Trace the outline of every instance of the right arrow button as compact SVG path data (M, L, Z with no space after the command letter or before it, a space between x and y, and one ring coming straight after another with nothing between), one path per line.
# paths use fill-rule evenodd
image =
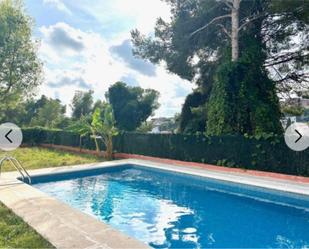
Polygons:
M297 143L302 137L301 133L297 130L295 128L295 132L299 135L299 138L294 142Z
M293 123L293 124L289 126L286 130L284 135L285 141L288 147L293 150L296 151L302 151L308 148L309 146L309 127L307 124L303 123Z

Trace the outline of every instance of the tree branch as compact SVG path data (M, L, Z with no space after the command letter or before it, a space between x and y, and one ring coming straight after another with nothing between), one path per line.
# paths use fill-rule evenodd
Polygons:
M216 17L210 21L210 22L198 29L191 33L190 36L191 37L201 31L205 29L213 23L219 20L229 17L231 17L231 15L229 14L225 15L224 15Z
M274 58L269 58L264 65L264 67L267 67L276 65L288 62L292 60L300 60L309 56L309 53L300 54L302 53L298 51L297 52L293 52L284 54L277 56L272 57Z
M225 1L223 0L223 3L231 9L235 9L234 8L230 1Z
M221 28L226 35L230 38L231 38L231 35L227 30L222 24L218 24L219 28L220 26Z
M239 26L238 31L240 31L242 29L251 22L260 18L265 15L263 14L259 14L261 15L253 16L252 16L248 18L245 18L248 20L246 21L241 25Z
M292 74L288 74L284 77L277 81L277 83L281 83L285 81L291 80L295 82L302 83L300 82L304 82L308 83L309 81L306 79L308 78L307 74L304 73L300 74L294 73L290 73Z

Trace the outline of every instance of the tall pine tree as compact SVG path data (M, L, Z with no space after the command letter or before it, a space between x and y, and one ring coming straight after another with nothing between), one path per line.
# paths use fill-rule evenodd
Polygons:
M181 77L196 83L198 87L196 91L200 92L205 99L204 103L199 108L205 111L195 112L205 116L207 134L217 134L244 133L255 134L267 132L281 133L279 120L280 115L277 92L286 90L288 86L293 86L306 82L308 78L304 69L308 64L308 24L308 2L304 1L236 0L165 0L171 6L172 14L172 20L168 23L159 18L156 25L154 38L145 37L136 30L132 31L132 39L135 46L135 54L154 63L165 61L169 71L177 74ZM298 34L298 43L296 47L290 39ZM190 108L185 104L187 114Z

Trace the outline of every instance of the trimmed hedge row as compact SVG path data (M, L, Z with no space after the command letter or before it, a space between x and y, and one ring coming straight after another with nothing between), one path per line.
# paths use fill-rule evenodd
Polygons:
M58 130L50 130L39 128L28 128L23 130L23 143L31 145L46 144L62 145L67 146L77 147L81 147L85 149L95 150L96 149L95 145L94 140L89 137L90 136L81 138L79 134L73 132ZM99 141L101 150L105 150L104 144Z
M119 152L174 159L185 161L201 162L231 167L236 167L298 175L309 176L309 149L302 152L296 152L289 149L285 143L283 137L273 136L255 138L251 138L242 136L227 136L207 137L203 135L161 134L122 133L114 138L114 151ZM76 147L80 147L80 138L78 134L62 131L38 129L24 129L24 143L31 144L38 144L42 143L71 146ZM95 145L93 139L86 137L82 139L82 148L95 150ZM105 148L101 142L101 149Z

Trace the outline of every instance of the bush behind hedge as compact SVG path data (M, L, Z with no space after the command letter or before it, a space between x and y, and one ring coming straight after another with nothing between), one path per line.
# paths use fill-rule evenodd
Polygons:
M231 167L236 167L298 175L309 176L309 151L297 152L290 150L284 142L284 138L276 135L264 137L226 136L219 136L209 137L202 135L164 134L153 134L131 133L123 132L114 138L114 151L118 152L135 154L187 161L200 162ZM75 133L57 130L36 129L24 129L24 143L35 145L40 143L80 147L80 136ZM95 145L93 139L85 136L82 140L81 148L95 150ZM100 143L101 150L104 150L104 144Z

